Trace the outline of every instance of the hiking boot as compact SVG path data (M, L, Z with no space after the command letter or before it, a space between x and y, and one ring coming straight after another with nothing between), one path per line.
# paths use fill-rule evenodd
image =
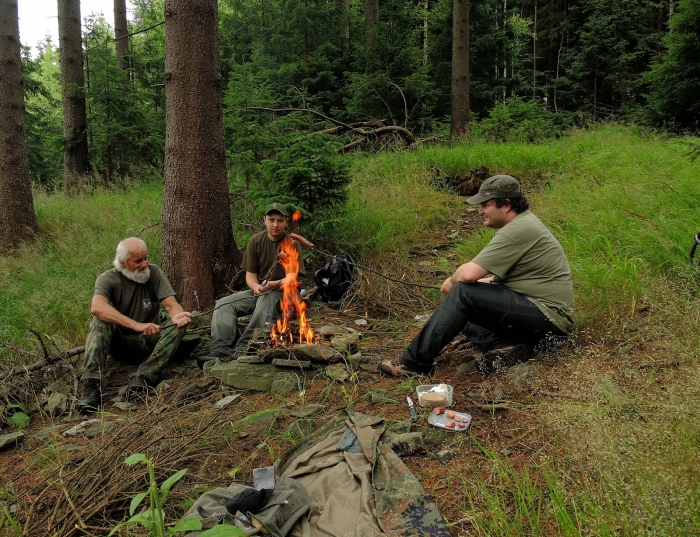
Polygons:
M494 349L483 354L477 361L477 366L483 375L491 375L517 364L528 360L533 352L527 344L518 344Z
M401 363L399 358L394 358L396 359L383 361L378 364L378 368L381 373L387 376L395 377L404 376L411 376L422 375L423 373L416 371Z
M78 399L77 406L82 413L86 413L95 412L102 404L100 379L91 378L84 381L82 392L80 398Z
M125 401L144 401L150 385L150 381L145 376L137 373L129 382L125 394Z
M201 356L197 357L197 363L201 370L203 369L205 364L210 361L213 361L218 358L222 362L227 362L232 360L232 352L227 349L222 350L212 350L206 355Z

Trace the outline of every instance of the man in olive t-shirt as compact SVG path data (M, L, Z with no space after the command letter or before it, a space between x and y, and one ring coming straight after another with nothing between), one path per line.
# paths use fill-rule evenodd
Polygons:
M264 329L267 324L275 322L277 306L283 296L282 287L293 278L296 282L296 275L286 275L278 255L283 241L290 241L298 252L300 263L300 273L305 274L300 245L285 235L288 219L287 208L281 203L271 203L265 208L264 219L266 230L252 236L247 244L242 266L249 289L232 294L217 301L213 312L211 328L212 346L208 354L197 359L200 367L218 358L222 363L236 359L244 353L255 329ZM237 328L238 317L251 314L253 314L245 330L239 336Z
M497 230L489 244L471 261L460 266L442 285L441 289L447 296L401 357L378 364L380 371L389 376L429 373L441 349L462 331L483 352L478 364L483 373L488 374L528 359L534 347L548 337L564 338L572 331L574 298L570 268L561 245L541 221L531 212L517 180L509 175L498 175L489 178L482 184L478 194L466 200L473 204L479 203L484 225Z
M191 319L191 314L184 311L175 298L175 293L168 279L159 267L148 263L148 253L145 243L139 238L131 237L121 241L117 247L114 268L103 273L97 278L91 305L92 318L86 344L85 361L82 377L83 387L79 405L82 410L91 411L101 406L102 386L108 354L121 359L135 359L141 362L136 374L129 382L126 393L127 399L144 397L149 386L154 386L160 379L160 374L174 354ZM160 322L160 310L163 306L171 320L163 326Z

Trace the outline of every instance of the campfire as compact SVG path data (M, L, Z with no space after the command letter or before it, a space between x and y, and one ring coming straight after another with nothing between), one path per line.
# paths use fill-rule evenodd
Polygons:
M275 347L282 346L290 346L296 343L314 343L316 338L313 330L307 320L306 315L307 304L299 296L296 276L300 268L300 255L293 240L289 238L281 241L279 256L282 265L287 276L294 275L292 280L283 287L283 296L280 303L281 313L270 333L270 337ZM297 210L292 217L292 222L297 222L303 214ZM290 321L295 317L298 321L298 329L293 329Z

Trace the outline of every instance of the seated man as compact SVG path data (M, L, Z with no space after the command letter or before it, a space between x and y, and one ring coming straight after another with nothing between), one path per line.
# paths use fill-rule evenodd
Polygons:
M300 273L304 274L301 247L285 234L288 221L287 209L281 203L271 203L265 208L264 219L266 230L252 236L247 245L242 265L246 275L246 283L249 289L232 294L217 301L213 313L211 329L212 345L210 353L197 359L202 369L206 363L217 358L223 362L235 360L245 352L255 329L264 329L266 325L274 323L278 305L283 295L282 290L286 281L291 279L292 275L285 276L285 272L278 256L283 241L292 241L299 254L300 264ZM238 316L253 314L244 332L238 337L237 328Z
M184 311L175 298L175 293L168 279L159 267L148 263L148 251L145 243L139 238L131 237L121 241L117 246L113 269L106 271L97 278L91 305L92 318L86 344L84 369L82 374L83 388L79 404L82 410L89 411L101 406L101 386L108 354L118 357L135 357L143 361L128 385L127 398L142 397L149 387L158 383L162 371L172 358L191 320L191 314ZM171 322L160 325L160 306L168 312Z
M460 266L442 285L441 291L447 296L401 357L378 364L382 373L393 376L429 373L440 350L462 331L483 353L478 363L482 372L487 374L529 359L534 346L548 336L566 337L573 327L572 317L574 300L570 268L562 247L553 235L531 211L517 180L509 175L496 175L485 180L477 194L466 201L472 204L479 203L485 226L498 230L488 245L471 261Z

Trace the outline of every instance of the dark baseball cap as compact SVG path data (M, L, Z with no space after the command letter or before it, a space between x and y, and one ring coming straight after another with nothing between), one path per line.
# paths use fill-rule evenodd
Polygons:
M471 204L478 204L493 199L508 199L522 197L522 191L519 183L514 177L507 175L495 175L485 180L481 185L478 193L466 200Z
M281 214L286 218L288 217L287 210L284 204L274 202L269 204L265 208L264 215L268 215L272 212L277 212Z

